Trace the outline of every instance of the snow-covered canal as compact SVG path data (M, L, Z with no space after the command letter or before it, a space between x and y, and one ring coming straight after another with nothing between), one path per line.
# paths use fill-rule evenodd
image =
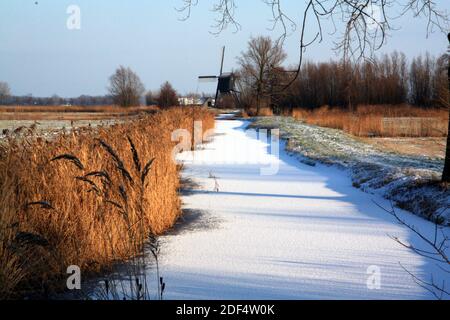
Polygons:
M390 235L424 248L424 244L407 229L397 223L393 217L376 206L374 201L389 208L389 203L377 196L367 194L353 187L347 173L336 168L319 165L311 168L286 154L280 145L280 158L269 156L274 163L279 162L279 172L274 175L260 175L262 164L248 162L248 156L267 154L267 145L245 132L245 121L217 120L214 141L195 153L196 159L201 159L185 166L184 177L192 180L192 190L182 198L187 211L184 226L161 238L160 269L166 283L165 299L375 299L434 298L429 292L415 283L402 266L418 277L429 280L432 274L436 281L450 278L436 264L399 245ZM434 234L434 225L420 218L399 210L400 215L428 235ZM182 157L190 158L186 152Z

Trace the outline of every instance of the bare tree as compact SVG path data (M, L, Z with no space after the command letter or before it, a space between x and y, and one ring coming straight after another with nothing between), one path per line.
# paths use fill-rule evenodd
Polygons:
M151 90L147 91L147 92L145 96L146 104L147 106L156 105L157 103L155 94L151 91Z
M110 78L110 84L109 91L114 100L115 103L123 107L136 106L140 104L140 100L145 90L143 85L140 79L137 74L133 72L130 68L126 68L121 65L116 71Z
M431 59L429 55L427 54L424 59L420 56L412 60L410 76L411 95L411 99L414 104L422 106L429 106L432 102L432 80L434 67L434 63Z
M178 94L169 82L165 82L161 87L160 90L159 95L157 99L158 104L161 108L165 108L173 106L177 106L179 103L178 98Z
M0 81L0 103L4 103L5 99L10 96L10 88L8 84L8 83Z
M281 68L281 65L286 58L286 55L281 46L280 43L272 41L269 37L259 37L249 39L247 50L238 58L238 62L241 68L241 75L243 75L240 81L245 81L245 85L246 85L253 89L255 94L257 114L259 114L262 99L265 98L267 104L270 104L271 99L274 92L273 84L275 83L274 78L277 74L277 70Z
M449 59L448 61L449 56L448 54L444 54L436 59L432 82L432 95L433 103L442 107L448 108L450 100L450 95L448 81L448 73Z

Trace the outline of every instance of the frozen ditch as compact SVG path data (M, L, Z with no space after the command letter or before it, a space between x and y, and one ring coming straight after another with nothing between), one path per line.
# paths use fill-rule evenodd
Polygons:
M421 256L395 242L390 235L422 249L428 249L422 240L374 203L388 208L390 204L379 195L371 195L353 187L348 173L333 166L317 165L313 167L302 163L284 151L284 144L279 147L279 159L268 152L268 144L245 132L247 122L219 119L216 123L216 133L213 141L194 153L195 162L190 152L182 153L178 159L186 161L183 178L188 181L189 189L183 197L185 215L182 222L171 232L160 238L159 270L166 284L164 299L434 299L433 295L415 282L406 269L417 277L428 281L432 275L435 282L439 283L450 278L436 262ZM434 235L434 225L425 219L398 209L398 215L430 238ZM150 297L154 299L157 295L155 269L149 252L149 268L147 275ZM274 175L260 175L261 169L269 164L278 164L280 170ZM446 226L441 231L448 237L450 233ZM257 163L263 157L265 164Z
M388 202L377 195L370 195L352 187L351 179L339 169L322 165L311 167L284 153L284 146L280 146L279 173L271 176L260 176L261 163L238 164L239 158L251 154L267 153L267 145L245 134L243 121L218 120L215 140L196 154L202 161L186 165L185 178L191 178L199 186L184 197L185 208L198 218L185 229L162 238L160 269L167 285L165 299L373 299L413 299L434 298L429 292L416 284L412 278L401 266L427 281L432 273L435 280L450 280L448 276L437 265L401 246L391 239L390 235L424 248L424 243L373 202L389 207ZM434 224L399 209L398 214L429 236L434 233ZM367 284L369 276L379 270L380 289ZM227 150L238 150L232 154L236 164L219 163L220 157L231 156ZM189 152L181 156L189 160ZM449 236L447 227L443 232Z

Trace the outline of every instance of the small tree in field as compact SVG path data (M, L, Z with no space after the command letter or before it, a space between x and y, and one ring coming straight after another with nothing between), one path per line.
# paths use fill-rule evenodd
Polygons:
M257 114L260 114L261 100L265 99L269 101L269 105L274 92L273 80L277 78L277 70L281 68L281 63L285 60L286 55L280 43L272 41L270 37L265 37L261 36L256 38L251 38L248 44L247 51L241 53L241 57L238 58L238 63L241 67L240 74L240 80L243 85L249 87L254 93L256 104Z
M123 107L127 107L140 105L140 100L145 90L143 85L140 79L137 74L133 72L130 68L126 68L121 65L116 71L110 78L110 82L109 91L114 100L116 104Z
M6 98L10 96L10 89L8 83L0 81L0 103L2 103Z
M175 90L169 82L165 82L161 87L160 89L159 96L157 100L158 104L161 108L165 108L173 106L177 106L179 105L178 96L177 92Z
M157 103L156 98L157 98L154 93L150 90L146 93L145 98L147 107L148 106L156 105Z

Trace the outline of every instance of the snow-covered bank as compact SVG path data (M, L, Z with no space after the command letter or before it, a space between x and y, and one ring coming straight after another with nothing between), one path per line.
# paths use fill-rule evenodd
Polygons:
M288 140L287 150L296 154L301 161L314 165L316 161L328 164L334 164L350 170L354 186L370 193L377 193L388 199L392 200L400 207L431 220L437 219L442 224L450 225L450 191L438 184L443 167L443 159L432 159L425 157L400 155L396 153L382 151L351 136L339 130L309 125L288 117L266 117L257 119L251 125L252 127L271 128L279 128L283 137Z
M165 299L333 299L425 299L433 297L428 291L417 285L401 265L419 277L428 280L432 274L436 283L449 277L437 264L403 247L391 239L390 234L424 249L424 242L406 228L398 224L394 218L378 207L373 201L387 207L389 203L378 195L371 195L353 187L346 173L338 168L318 164L313 167L300 162L283 151L285 146L280 146L280 159L266 155L279 165L279 173L271 176L260 176L261 164L247 160L249 154L267 153L267 145L244 132L246 124L242 121L218 120L215 139L194 155L203 161L185 165L184 178L193 180L192 187L183 198L188 213L185 226L161 238L160 269L166 283ZM399 209L399 215L429 236L434 234L434 224ZM233 164L215 161L225 154L222 150L243 150L252 146L252 152L236 152L228 156L234 160ZM191 159L190 153L183 153L180 158ZM449 235L448 228L443 228L444 235Z

